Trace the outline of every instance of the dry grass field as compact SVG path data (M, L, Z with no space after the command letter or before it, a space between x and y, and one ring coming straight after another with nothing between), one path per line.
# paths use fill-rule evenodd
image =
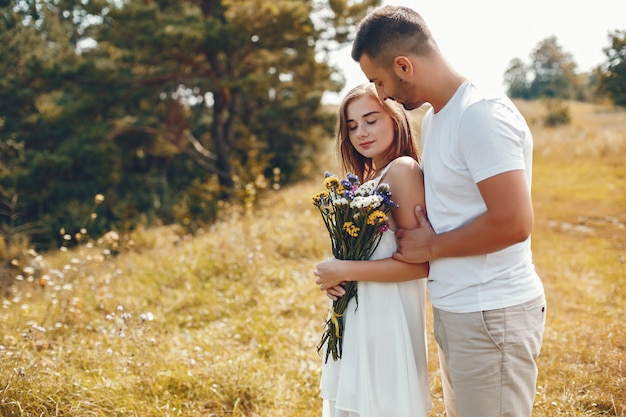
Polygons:
M321 359L315 349L323 329L327 300L314 284L313 265L330 253L325 229L309 198L320 187L323 169L337 170L326 155L321 158L319 178L272 193L249 212L223 206L222 221L192 237L175 228L139 231L120 240L123 250L110 252L112 242L84 240L76 250L43 254L29 253L15 260L10 277L0 289L0 416L186 416L311 417L320 415L319 384ZM536 137L533 193L536 219L533 240L535 263L545 285L548 301L548 320L541 357L535 416L626 416L626 332L622 321L626 308L626 111L570 102L571 124L554 128L542 127L543 105L521 102L520 106ZM430 361L433 408L431 416L444 416L434 341L430 339Z

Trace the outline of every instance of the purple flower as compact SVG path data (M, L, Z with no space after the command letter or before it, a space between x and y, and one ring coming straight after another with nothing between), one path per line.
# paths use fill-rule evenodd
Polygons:
M357 188L360 184L360 182L358 178L355 174L351 173L347 173L347 180L354 185L350 188Z
M398 204L391 200L391 193L389 187L389 185L385 183L381 183L377 188L375 192L377 194L383 199L385 205L389 207L398 208Z

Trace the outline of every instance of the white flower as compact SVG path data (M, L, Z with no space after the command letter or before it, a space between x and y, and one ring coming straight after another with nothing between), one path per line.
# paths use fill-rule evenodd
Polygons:
M371 195L375 188L375 182L374 180L370 180L359 186L355 193L356 196L366 196Z
M372 209L378 207L383 201L382 197L377 195L364 196L366 197L359 196L355 197L350 204L350 207L354 208L363 209Z
M348 206L349 202L347 199L343 197L338 197L340 198L333 199L333 205L337 207Z

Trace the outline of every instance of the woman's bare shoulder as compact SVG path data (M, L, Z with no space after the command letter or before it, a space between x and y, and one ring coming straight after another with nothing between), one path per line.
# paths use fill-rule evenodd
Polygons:
M424 194L423 175L419 163L414 159L410 157L400 157L394 161L388 172L384 181L389 185L393 200L398 204L398 207L392 211L392 215L395 225L400 228L409 229L416 227L417 223L414 212L414 209L416 205L424 206Z
M408 156L401 156L392 161L391 166L386 176L391 179L397 178L401 179L408 175L416 175L421 178L422 171L420 166L418 162L413 158Z

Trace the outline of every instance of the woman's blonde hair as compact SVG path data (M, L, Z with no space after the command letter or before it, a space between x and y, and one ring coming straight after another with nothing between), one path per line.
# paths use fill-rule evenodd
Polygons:
M355 100L362 97L368 97L378 102L393 121L394 127L394 144L390 147L385 156L385 165L400 156L409 156L420 162L419 151L415 139L415 134L411 125L406 110L398 103L391 100L380 100L372 83L365 83L354 88L348 92L340 104L336 132L336 143L338 156L341 161L344 173L350 172L358 176L362 182L376 175L376 170L383 167L374 167L372 159L364 157L354 147L350 141L347 119L347 108Z

